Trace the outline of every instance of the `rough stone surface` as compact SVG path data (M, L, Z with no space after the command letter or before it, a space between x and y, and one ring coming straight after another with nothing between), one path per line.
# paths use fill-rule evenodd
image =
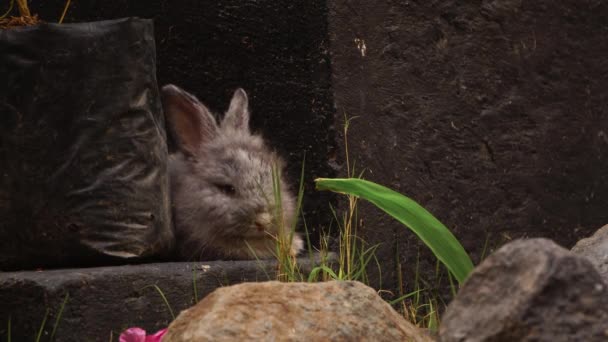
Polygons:
M272 1L234 0L217 2L150 0L74 1L68 12L68 21L107 19L131 15L156 19L159 82L175 82L196 93L215 110L222 110L235 86L243 86L252 93L253 126L263 132L289 158L291 179L298 179L302 150L307 150L307 221L313 230L328 220L326 194L312 191L311 180L338 170L344 175L343 145L334 151L333 131L341 132L343 115L359 117L350 124L349 152L359 171L365 169L365 177L396 189L420 202L451 229L477 262L487 236L490 248L513 238L547 236L568 247L608 220L608 116L606 112L608 81L606 22L608 3L600 0L406 1L383 0L323 1ZM414 278L418 248L422 252L420 270L434 270L434 260L414 235L380 211L362 202L359 211L364 239L372 245L381 244L376 253L383 266L383 286L394 286L400 273L408 286ZM29 2L48 21L61 14L63 2L33 1Z
M333 282L322 283L287 283L273 282L241 284L216 290L191 309L182 312L170 326L163 340L167 342L184 341L413 341L431 341L431 339L408 322L379 297L373 289L357 282Z
M199 300L219 287L249 281L263 281L276 279L276 263L252 261L215 261L190 263L166 263L78 269L0 273L0 341L7 341L7 323L10 317L12 341L33 341L43 321L45 313L49 309L42 341L49 339L63 300L69 295L58 325L55 341L100 341L117 340L117 335L127 327L139 326L149 331L155 331L166 327L172 320L171 313L155 286L161 290L175 314L195 304L195 293ZM310 262L306 259L301 259L303 270L310 269Z
M332 217L328 204L333 197L330 193L314 191L313 178L335 175L329 159L335 152L333 117L334 109L331 91L327 33L327 6L324 0L301 1L281 0L264 1L246 0L201 1L197 0L88 0L72 2L66 17L65 22L81 22L135 16L154 19L157 56L158 84L174 83L194 94L214 112L224 112L235 89L240 86L247 91L252 109L251 125L254 131L261 132L288 162L288 178L293 188L297 190L305 153L305 190L304 209L312 241L316 246L320 226L327 226ZM30 1L30 8L46 20L54 21L63 10L64 2Z
M597 231L590 237L579 240L572 249L572 252L587 258L589 260L595 265L603 279L608 285L608 225L605 225Z
M608 64L606 59L608 2L596 0L535 0L434 1L355 0L351 1L329 1L328 23L337 128L345 114L354 118L349 129L349 148L351 164L356 160L359 171L365 169L365 177L400 191L418 201L450 228L475 260L479 260L487 235L490 248L519 237L549 237L567 248L608 221ZM414 278L419 242L417 237L380 211L363 204L358 213L364 224L365 239L372 244L382 243L376 254L383 263L384 284L394 284L396 279L395 252L399 253L406 281ZM420 270L434 270L434 257L421 258Z
M440 334L440 341L446 342L455 341L538 341L556 342L563 341L608 341L608 288L592 264L588 260L565 249L546 239L515 240L498 250L475 269L448 308L441 321Z

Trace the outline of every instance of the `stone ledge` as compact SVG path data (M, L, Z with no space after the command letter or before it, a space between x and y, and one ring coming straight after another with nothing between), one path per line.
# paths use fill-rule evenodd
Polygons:
M114 342L121 331L130 326L139 326L149 331L165 328L172 320L171 313L155 286L162 291L175 315L195 303L195 290L199 300L219 287L250 281L276 280L276 261L212 261L208 262L177 262L90 268L38 271L0 272L0 340L6 336L9 317L12 341L33 340L43 321L45 313L49 309L42 341L49 339L62 302L69 295L56 331L55 341L108 341L112 335ZM300 266L305 271L318 261L318 257L312 261L306 258L299 259Z

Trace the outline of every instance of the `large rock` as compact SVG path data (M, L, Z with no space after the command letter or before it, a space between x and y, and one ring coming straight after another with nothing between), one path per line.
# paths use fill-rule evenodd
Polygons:
M248 283L218 289L192 308L181 313L177 319L170 325L167 333L163 339L164 342L187 341L408 341L431 341L431 339L397 313L370 288L358 282L339 282L333 281L324 283L282 283L278 282Z
M440 330L440 340L444 342L459 341L538 341L556 342L563 341L608 341L608 288L592 264L586 259L576 255L546 239L516 240L505 246L489 257L475 269L448 308L442 319Z
M175 314L189 307L220 286L227 286L246 281L263 281L276 279L276 261L216 261L210 262L165 263L62 270L18 272L0 272L0 341L7 341L7 323L10 317L12 341L30 341L35 339L36 334L42 323L47 309L49 314L44 328L42 341L46 341L53 330L63 302L68 294L66 304L59 320L55 337L55 341L108 341L113 334L115 339L121 331L132 326L139 326L149 331L155 331L166 327L172 320L171 309ZM299 259L303 271L310 271L312 263L307 258ZM162 292L171 308L167 306L158 290Z
M608 285L608 225L605 225L597 231L590 237L579 240L572 249L572 252L587 258L595 265L603 279Z

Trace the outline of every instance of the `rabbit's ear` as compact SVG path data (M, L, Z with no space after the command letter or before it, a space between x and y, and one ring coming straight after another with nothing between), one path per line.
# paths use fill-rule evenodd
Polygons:
M204 144L214 139L218 132L218 127L215 119L208 109L201 103L194 96L174 85L169 84L162 87L161 94L163 109L166 117L168 130L181 151L189 155L194 155L199 148Z
M248 100L246 92L242 88L238 88L234 93L228 110L222 122L222 127L231 127L237 130L249 130L249 117Z

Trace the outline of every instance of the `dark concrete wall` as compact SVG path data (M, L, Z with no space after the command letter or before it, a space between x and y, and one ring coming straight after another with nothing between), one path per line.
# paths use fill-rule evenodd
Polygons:
M284 1L100 1L74 2L67 21L99 20L132 15L156 19L159 82L173 82L191 90L217 111L224 110L233 88L243 86L252 94L253 126L263 132L284 155L289 154L290 176L296 183L302 151L307 150L308 222L314 227L328 220L326 195L312 192L312 179L333 173L332 164L344 174L341 148L334 150L334 130L341 132L342 115L359 116L351 123L350 154L367 178L391 187L417 200L451 228L477 262L487 237L490 247L518 237L546 236L567 247L608 221L607 115L605 90L608 85L606 26L607 5L598 0L480 1ZM361 203L364 238L371 243L381 243L378 254L382 264L385 287L396 285L397 265L402 264L406 282L412 279L417 251L422 252L422 269L434 270L434 260L414 235L373 207ZM32 5L47 19L58 18L62 5L33 0Z
M376 1L330 1L329 28L334 93L338 115L358 116L350 126L350 151L360 168L365 168L367 178L389 186L417 200L451 228L477 263L487 236L491 247L517 237L545 236L567 247L608 222L608 123L607 101L608 77L607 3L594 0L572 1L541 0L537 1L504 0L498 1ZM397 259L402 263L406 280L412 280L419 241L415 236L379 211L365 205L360 215L364 223L365 238L371 243L383 243L378 252L382 261L385 284L395 284ZM422 246L422 268L431 274L435 263ZM360 49L363 41L366 48L365 55Z
M226 110L233 91L242 86L248 93L252 110L251 124L254 130L261 132L288 162L288 178L296 191L299 182L303 158L306 152L306 195L304 203L308 227L312 231L311 238L316 244L319 227L327 225L331 217L329 206L331 195L314 191L313 178L330 176L336 173L328 162L328 155L334 154L333 101L330 89L330 73L327 40L326 3L321 0L294 2L289 0L271 1L233 0L224 1L168 0L89 0L72 2L64 22L81 22L135 16L154 19L157 50L157 71L159 85L174 83L195 94L215 112L222 113ZM65 3L33 0L29 7L47 21L57 21Z

